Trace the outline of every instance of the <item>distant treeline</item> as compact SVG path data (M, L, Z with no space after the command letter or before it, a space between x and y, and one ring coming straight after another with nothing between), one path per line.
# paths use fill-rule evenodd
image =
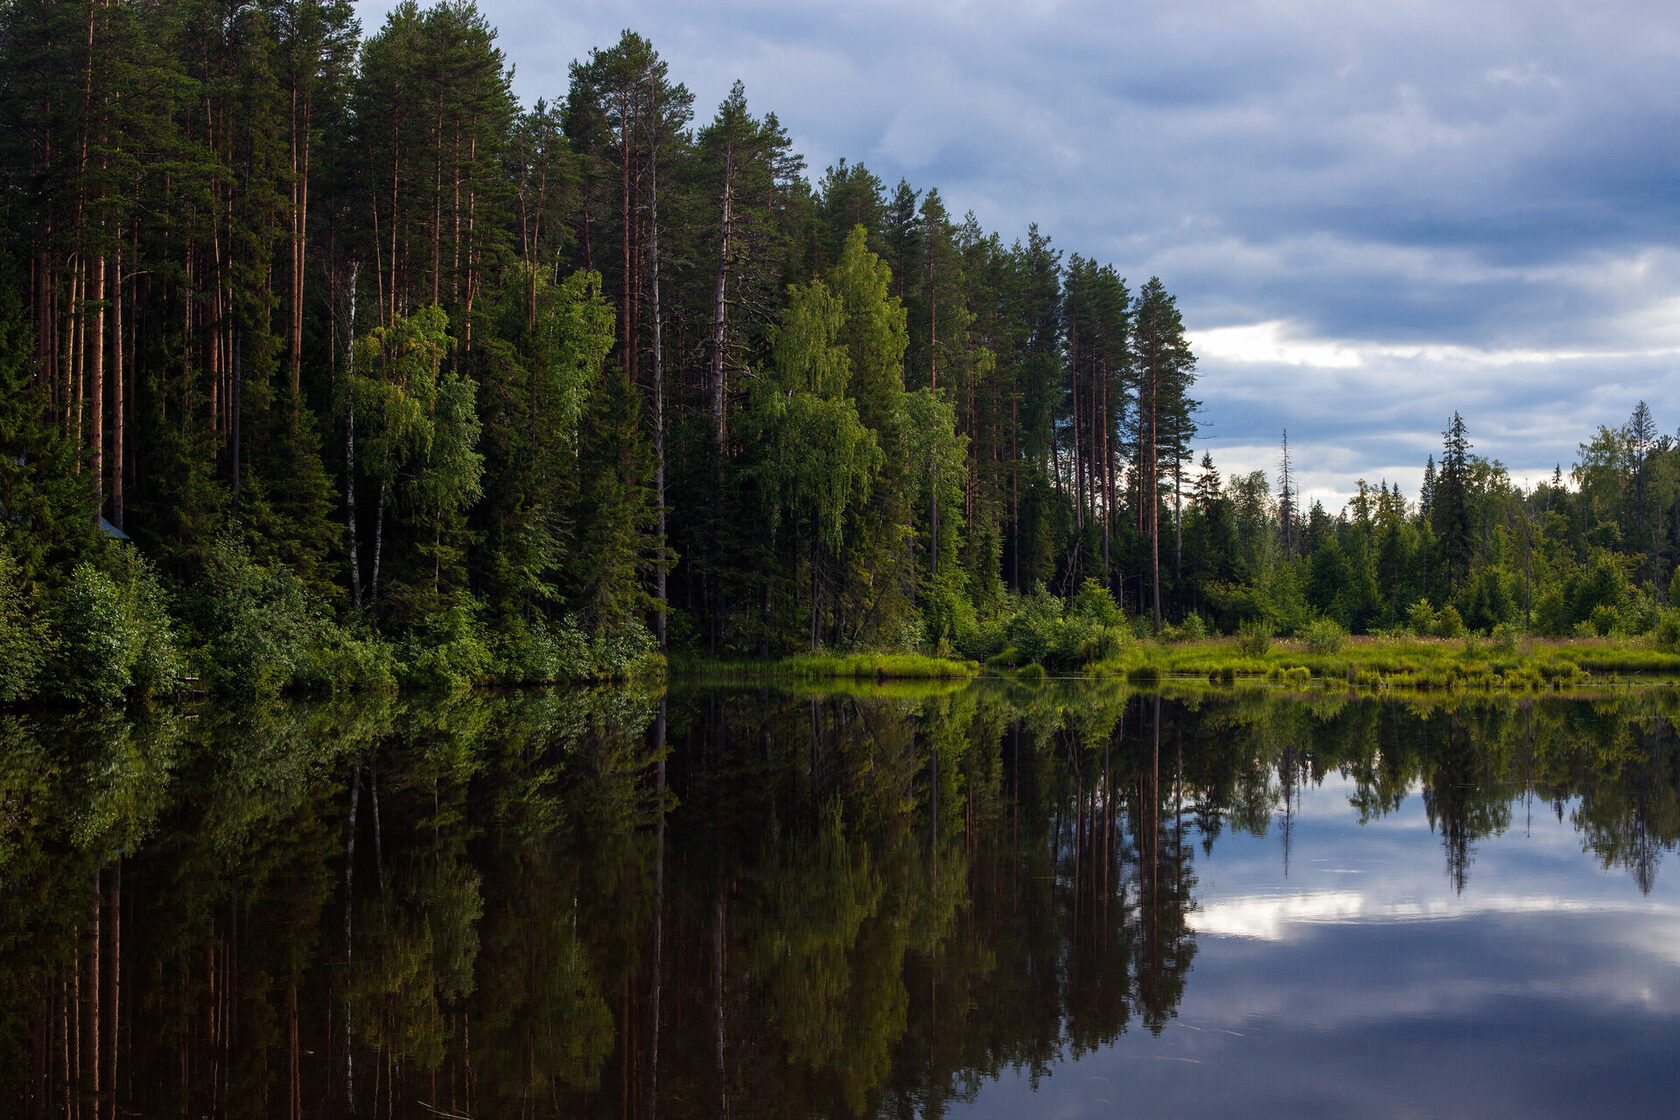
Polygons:
M1024 595L1037 589L1161 626L1196 618L1227 629L1254 618L1287 630L1321 612L1359 630L1411 619L1417 600L1454 605L1467 624L1648 626L1674 560L1672 445L1610 432L1584 449L1578 494L1557 484L1519 495L1499 469L1451 448L1417 507L1383 486L1334 519L1255 474L1223 486L1209 459L1193 468L1195 363L1172 294L1155 278L1131 288L1112 266L1059 250L1035 228L1013 245L946 211L940 196L839 161L812 185L775 114L753 112L739 83L706 121L648 42L633 33L573 64L569 89L521 108L494 31L471 3L400 4L367 39L343 0L155 3L19 0L0 8L0 637L15 660L3 695L111 695L186 676L264 690L300 684L549 679L624 673L664 648L763 655L821 646L996 653ZM133 651L120 657L77 647L93 633Z

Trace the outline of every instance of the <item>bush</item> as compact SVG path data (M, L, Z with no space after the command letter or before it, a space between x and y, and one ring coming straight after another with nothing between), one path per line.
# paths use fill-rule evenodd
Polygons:
M927 589L922 606L922 620L925 632L925 641L937 649L966 647L974 638L978 625L974 606L962 588L951 586L942 578Z
M17 566L8 550L0 545L0 704L16 702L28 698L33 692L37 675L47 653L46 635L27 609L28 605L19 582Z
M1680 608L1666 606L1657 608L1653 634L1657 648L1670 652L1680 652Z
M1407 611L1407 624L1412 633L1420 637L1427 636L1435 632L1437 616L1428 599L1419 599Z
M1030 595L1022 597L1006 624L1005 633L1008 644L1014 648L1024 662L1043 663L1056 641L1061 625L1061 603L1040 584Z
M1073 599L1072 608L1073 614L1105 627L1119 628L1125 625L1124 615L1109 590L1094 579L1087 579Z
M200 594L189 606L202 643L207 685L217 693L246 696L273 696L310 671L309 649L321 639L326 611L291 569L281 566L267 567L257 564L237 541L224 536L207 549Z
M396 655L391 645L376 635L356 633L343 627L329 624L322 627L309 649L294 683L307 688L335 693L395 691L397 685Z
M137 552L125 547L115 560L116 578L85 561L75 568L53 611L53 649L50 661L50 692L58 698L77 703L115 703L127 696L146 698L173 685L184 667L165 606L165 598L153 572Z
M1008 645L1007 628L1009 616L999 615L979 623L974 632L959 648L969 659L988 663L1009 653L1007 660L1014 660L1015 655Z
M477 618L472 600L464 594L457 597L445 608L429 617L420 629L404 638L398 649L398 673L401 683L412 687L452 690L468 689L486 682L494 663L482 624Z
M1251 621L1243 623L1238 633L1238 647L1244 653L1251 656L1262 656L1270 650L1273 634L1273 630L1269 623L1261 621Z
M1435 636L1448 639L1461 637L1465 629L1462 619L1456 607L1451 604L1444 605L1436 616L1432 629Z
M1497 653L1503 655L1510 655L1516 653L1519 634L1517 627L1508 622L1502 622L1493 628L1490 640L1490 648Z
M1332 654L1340 652L1348 635L1335 620L1328 618L1318 618L1308 625L1302 636L1308 651L1320 654Z

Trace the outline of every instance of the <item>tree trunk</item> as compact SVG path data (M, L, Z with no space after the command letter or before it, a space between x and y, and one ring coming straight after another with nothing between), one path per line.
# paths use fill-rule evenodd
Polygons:
M126 407L125 376L123 360L122 290L123 286L121 237L119 232L113 262L112 303L112 366L111 377L113 388L112 417L112 437L110 478L112 522L118 529L123 528L124 435L124 416Z
M667 516L665 496L666 461L665 448L664 379L659 281L657 154L657 116L650 152L650 268L652 332L654 434L657 556L655 570L656 636L661 654L667 649L666 618L667 572Z
M732 141L725 151L724 186L721 219L721 246L714 290L710 384L710 402L713 415L714 442L720 474L725 453L727 435L726 428L726 290L732 242L733 171L734 149Z
M372 603L377 611L382 552L383 531L385 516L388 481L382 477L377 503L374 551L372 566L370 595Z
M347 334L348 345L345 400L346 511L348 538L348 554L353 608L359 611L362 605L362 596L356 510L355 478L356 474L354 429L355 425L354 376L355 369L354 334L358 266L353 263L351 269Z
M104 404L105 392L103 363L106 286L106 258L102 253L95 258L92 285L95 301L93 320L89 331L92 341L92 346L89 364L89 379L91 383L91 472L95 502L94 507L96 517L103 514L104 458Z
M1151 548L1152 599L1153 631L1158 635L1161 629L1161 609L1158 514L1159 509L1158 490L1158 439L1159 387L1156 374L1152 372L1150 378L1149 453L1146 461L1148 502L1147 513Z

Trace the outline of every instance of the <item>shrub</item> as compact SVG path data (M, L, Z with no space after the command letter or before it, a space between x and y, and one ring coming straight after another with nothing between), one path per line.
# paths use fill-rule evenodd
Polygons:
M54 643L50 663L50 691L60 699L84 703L115 703L126 696L147 697L172 685L183 667L161 589L153 572L136 551L124 548L115 560L115 578L86 561L76 567L53 612Z
M24 700L33 693L36 677L46 654L46 636L29 611L18 577L18 569L9 551L0 544L0 704Z
M1450 603L1441 608L1436 616L1432 629L1435 636L1449 639L1461 637L1465 628L1461 617L1456 607Z
M1437 619L1434 609L1427 599L1419 599L1407 611L1407 625L1414 634L1421 637L1434 633Z
M1490 640L1490 648L1497 653L1504 655L1514 654L1517 648L1519 633L1518 628L1508 622L1502 622L1493 628Z
M1320 654L1332 654L1340 652L1347 637L1346 633L1335 620L1328 618L1318 618L1308 625L1302 636L1308 651Z
M656 643L652 635L639 620L632 618L623 629L614 634L598 637L592 645L592 669L595 676L604 679L620 679L631 676L655 663L663 665L656 652Z
M1014 660L1015 654L1008 646L1006 629L1009 618L1003 615L998 615L980 622L971 636L958 647L968 658L988 664L1008 653L1006 660Z
M328 624L320 628L293 683L307 688L335 693L393 691L397 688L396 655L391 644L375 635L355 632L340 626Z
M232 537L216 540L206 552L201 592L191 604L191 612L202 643L207 685L218 693L248 696L273 696L307 673L310 647L319 640L326 612L291 568L259 565Z
M1680 608L1669 606L1657 608L1653 634L1657 648L1670 652L1680 652Z
M483 626L477 618L471 598L463 594L450 601L448 606L429 617L419 630L405 637L399 648L398 675L403 684L423 688L455 690L470 688L483 683L488 679L493 662Z
M1040 584L1031 594L1022 598L1006 625L1005 633L1009 645L1015 648L1023 661L1042 663L1056 640L1061 623L1061 603Z
M1273 634L1270 624L1262 621L1251 621L1243 623L1238 632L1238 647L1244 653L1251 656L1262 656L1270 650Z
M978 627L974 606L962 588L950 586L942 576L928 588L922 604L922 619L925 632L924 641L931 643L934 648L962 648L972 640Z
M1087 579L1073 599L1072 608L1074 614L1102 626L1118 628L1126 625L1123 613L1107 588L1094 579Z

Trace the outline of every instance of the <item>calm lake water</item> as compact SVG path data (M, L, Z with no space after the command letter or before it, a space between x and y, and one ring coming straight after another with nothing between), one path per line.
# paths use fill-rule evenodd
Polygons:
M0 1116L508 1117L1673 1116L1680 1107L1680 696L1642 689L1594 701L1453 699L1422 704L1242 691L1164 697L1091 682L1021 686L980 684L803 692L738 687L386 699L86 717L0 714Z

